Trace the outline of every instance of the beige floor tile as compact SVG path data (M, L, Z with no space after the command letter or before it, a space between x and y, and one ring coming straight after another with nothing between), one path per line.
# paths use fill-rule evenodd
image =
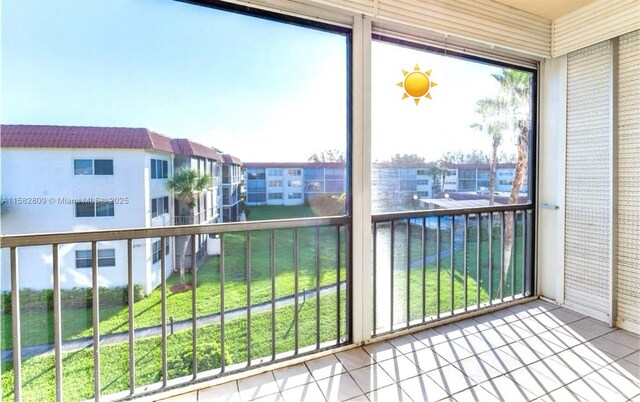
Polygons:
M388 341L397 349L402 353L408 353L422 349L423 349L427 346L411 335L406 335L391 339Z
M510 402L525 401L531 401L535 396L528 390L515 382L510 378L505 375L498 377L486 382L482 383L481 386L501 400Z
M572 349L563 352L558 354L549 358L549 359L557 362L569 368L580 377L587 375L601 367L601 365L598 365L586 359Z
M582 378L566 386L568 390L589 401L623 402L629 400L620 393L603 386L598 383L586 378Z
M549 341L543 338L537 336L533 336L519 342L527 345L530 348L536 351L538 355L544 358L567 350L567 348Z
M590 374L584 378L588 380L591 380L603 386L616 391L627 398L631 398L640 393L640 383L638 380L627 377L608 369L604 368Z
M277 394L273 394L258 398L255 399L251 402L284 402L284 400L281 394L279 393L275 393Z
M315 379L318 380L337 375L346 372L346 370L344 367L334 355L329 355L306 362L307 367Z
M610 370L625 377L639 381L640 381L640 366L623 359L621 359L605 367L605 369Z
M366 393L389 385L394 384L394 379L392 379L378 363L373 365L367 366L348 372L363 392ZM380 364L392 361L394 360L388 360Z
M474 335L470 335L470 336L479 338L487 344L494 348L497 348L509 344L518 340L500 332L498 328L497 328L493 328ZM509 328L506 326L499 327L501 330L504 327Z
M547 358L528 366L530 368L543 376L561 383L562 384L567 384L576 380L582 376L578 371L571 367L564 364L557 358L552 356L552 357Z
M590 402L585 399L576 394L575 394L570 391L565 387L563 387L554 391L547 395L541 397L538 401L545 402Z
M474 353L475 354L479 354L495 348L494 346L480 336L476 335L470 335L457 339L452 342Z
M469 357L475 354L458 344L453 342L448 342L433 346L431 349L450 363L459 360Z
M346 402L370 402L366 395L361 395L354 397L345 401Z
M390 377L396 382L397 382L416 376L423 374L423 371L415 365L413 361L409 359L407 356L400 356L394 359L387 360L379 364ZM425 349L414 353L418 354L429 349Z
M499 376L503 374L481 359L476 356L472 356L454 363L453 366L457 368L476 382L480 383Z
M268 372L238 380L238 389L242 400L247 401L274 394L279 392L279 387L274 377L272 372Z
M476 402L480 401L485 402L496 402L501 401L498 397L488 391L480 385L475 386L467 389L458 393L452 395L456 402Z
M478 384L475 381L466 375L461 371L452 365L449 365L436 370L433 370L425 374L430 378L449 394L457 393Z
M594 345L591 341L575 347L569 350L577 354L583 358L594 364L596 368L602 366L610 364L619 359L617 357L610 354L606 351L600 346Z
M542 359L553 355L553 352L546 350L539 350L530 346L522 341L519 341L502 347L497 349L516 358L521 361L524 365L531 364Z
M562 349L566 350L576 346L584 342L584 340L568 335L564 329L560 328L559 329L548 331L535 335L539 339L552 344L556 345Z
M640 351L637 351L633 353L623 358L625 360L637 365L640 365Z
M378 362L388 359L396 357L402 355L402 353L392 345L386 341L382 341L363 346L363 349L370 355Z
M444 366L450 363L430 348L426 348L418 351L404 355L423 372L427 372Z
M566 325L566 327L575 328L580 328L585 329L599 336L606 334L615 330L615 328L611 328L603 322L596 320L592 318L584 318L584 319L576 321L570 324Z
M308 383L314 381L314 379L304 363L275 370L274 369L273 373L280 390L284 390L300 386Z
M318 402L325 401L325 398L315 381L307 384L296 387L291 388L281 392L282 397L284 400L284 402L302 402L300 401Z
M553 329L551 332L557 332L567 336L572 337L578 340L583 343L601 336L596 333L580 327L574 326L575 322L567 325Z
M563 385L560 381L544 376L527 366L511 372L505 375L515 381L516 383L525 388L533 394L535 398L545 395L563 386Z
M357 348L338 353L335 354L338 359L348 371L349 371L373 364L376 362L374 358L361 348Z
M579 320L585 318L585 316L579 313L569 310L565 308L559 308L549 312L543 313L558 322L562 325L568 324Z
M462 329L465 333L466 334L474 334L479 332L487 328L487 326L483 324L479 324L476 320L467 319L459 322L456 322L455 325Z
M626 346L635 350L640 350L640 336L624 330L619 329L604 335L603 337Z
M415 401L422 401L427 402L434 401L438 401L448 397L450 395L444 390L438 384L425 374L420 376L411 378L403 381L398 384L402 389L408 395Z
M595 339L589 342L589 343L600 351L616 357L621 358L629 355L637 350L626 346L622 344L609 339L603 336Z
M499 350L500 349L495 349L482 353L477 356L494 368L502 373L506 373L522 367L523 363L519 360L511 355Z
M366 394L367 398L372 402L389 402L393 401L402 402L411 402L412 400L409 395L408 395L396 384L394 384L389 386L381 388Z
M209 401L232 402L241 402L236 380L231 382L203 389L198 392L198 401Z
M447 336L431 328L423 331L413 333L412 335L427 346L432 346L440 343L447 342L448 340Z
M435 327L434 330L439 333L443 335L446 339L450 341L461 337L467 334L459 327L452 323L439 327Z
M317 381L317 384L327 401L342 401L350 399L363 394L361 390L349 374L345 373L334 376Z

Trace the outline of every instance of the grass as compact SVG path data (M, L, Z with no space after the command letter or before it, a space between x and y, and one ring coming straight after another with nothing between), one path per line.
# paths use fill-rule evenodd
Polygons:
M251 221L280 219L301 218L319 216L312 209L312 208L306 205L300 205L298 206L254 206L248 207L251 212L249 214L247 220Z

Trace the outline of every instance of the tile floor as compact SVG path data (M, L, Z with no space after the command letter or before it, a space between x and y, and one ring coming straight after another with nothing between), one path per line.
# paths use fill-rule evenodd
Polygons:
M323 357L304 363L163 400L164 402L193 401L390 401L531 401L640 401L640 337L625 331L609 328L605 324L543 301L534 301L489 314Z

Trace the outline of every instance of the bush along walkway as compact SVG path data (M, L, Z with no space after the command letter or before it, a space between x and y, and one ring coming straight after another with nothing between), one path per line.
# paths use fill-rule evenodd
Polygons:
M71 352L93 347L93 337L86 337L62 342L62 352ZM54 344L41 344L22 348L22 358L26 358L54 353ZM157 325L144 328L134 329L135 340L162 335L162 325ZM129 342L128 331L100 336L100 344L105 345ZM185 319L179 321L167 322L167 331L168 335L181 331L192 329L192 319ZM198 327L218 323L220 319L220 312L195 318ZM225 320L241 317L246 317L247 311L246 306L225 311ZM295 296L291 295L275 299L275 309L295 303ZM298 293L298 302L302 305L306 300L316 297L316 288ZM257 313L271 310L271 301L251 305L251 313ZM335 293L337 284L330 284L319 287L320 296ZM1 357L3 361L12 360L13 350L2 350ZM346 281L341 281L340 290L346 289Z

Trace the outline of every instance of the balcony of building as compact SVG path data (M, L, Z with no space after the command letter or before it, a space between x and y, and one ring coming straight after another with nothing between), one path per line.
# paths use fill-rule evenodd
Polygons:
M513 1L264 0L201 3L225 9L339 30L346 40L348 107L346 213L339 216L237 222L240 174L227 171L222 180L224 224L208 223L215 211L208 209L190 216L176 216L174 227L132 228L2 236L3 280L10 288L2 297L2 398L18 400L149 400L420 401L443 400L640 401L639 285L637 151L638 48L640 4L635 0L596 1L583 7L577 3L561 17L541 17L519 9ZM377 198L372 181L371 41L381 38L408 48L433 49L442 54L525 69L531 76L532 94L528 194L517 204L426 210L415 207L420 201L411 197L406 212L371 212ZM28 268L35 259L48 263L51 288L43 298L21 284L35 273ZM86 246L75 258L88 281L88 292L66 288L68 275L78 275L61 262L79 244ZM127 285L113 290L104 277L119 274ZM172 274L200 262L202 267L184 275ZM111 253L99 253L104 243L117 244ZM141 280L153 291L140 296Z

